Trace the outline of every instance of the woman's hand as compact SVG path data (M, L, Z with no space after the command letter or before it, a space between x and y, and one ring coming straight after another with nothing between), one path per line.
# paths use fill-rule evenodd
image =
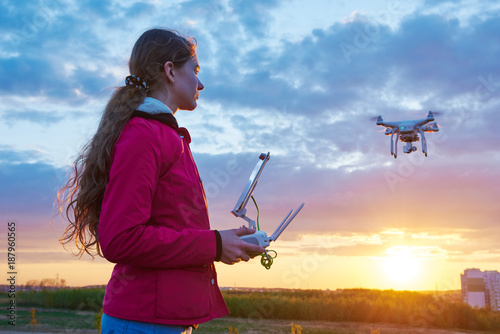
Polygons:
M228 264L232 264L242 261L249 261L250 255L255 256L255 254L260 254L264 252L264 248L244 241L239 237L242 236L255 233L255 230L243 226L237 229L234 229L219 231L221 237L222 245L222 249L221 262Z

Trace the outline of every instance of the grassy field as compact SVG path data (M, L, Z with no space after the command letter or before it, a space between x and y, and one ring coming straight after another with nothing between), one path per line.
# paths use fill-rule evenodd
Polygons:
M385 290L348 289L338 291L304 290L294 291L290 290L253 292L240 290L236 291L223 291L224 298L231 312L231 316L202 324L195 333L289 333L299 334L314 333L334 333L345 334L349 333L390 334L400 333L404 334L423 333L439 334L464 333L500 333L500 313L485 309L474 309L462 302L460 296L455 292L438 295L418 292ZM96 327L101 309L104 288L64 288L55 290L23 291L16 293L16 327L8 326L7 294L0 294L0 307L3 311L3 320L0 324L0 332L14 329L18 331L89 333L97 333ZM300 332L298 326L292 332L292 323L302 326Z
M0 326L0 330L4 331L8 330L25 331L29 332L33 330L36 332L59 331L63 332L72 329L95 329L95 313L87 311L79 311L59 309L41 308L35 308L35 315L37 322L37 326L29 324L32 320L31 314L30 312L31 308L20 307L16 309L16 326L14 327L8 324L5 316ZM93 333L98 333L94 330Z
M291 328L293 323L302 327L301 334L325 334L329 333L344 334L356 334L360 333L373 334L452 334L465 333L474 334L495 333L491 332L421 328L394 324L342 322L274 320L270 319L253 319L226 317L200 325L194 334L215 334L230 333L229 327L237 329L239 334L262 333L292 333ZM37 327L30 325L31 317L30 308L20 307L16 313L16 327L8 326L5 319L0 325L0 332L10 332L59 333L97 334L98 332L95 328L96 313L91 311L80 311L43 308L35 308L35 315L38 325Z

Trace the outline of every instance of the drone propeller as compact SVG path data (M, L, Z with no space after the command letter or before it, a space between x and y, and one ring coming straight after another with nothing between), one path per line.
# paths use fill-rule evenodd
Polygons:
M439 117L444 114L442 111L429 111L427 115L427 116L431 116L432 114L432 117L437 118L435 117Z
M382 122L384 121L382 116L380 114L379 116L373 117L370 118L370 121L373 122Z
M443 112L441 111L427 110L429 111L421 110L411 110L405 113L411 117L418 118L422 118L422 116L427 116L429 113L430 112L432 113L434 117L439 116L443 114Z

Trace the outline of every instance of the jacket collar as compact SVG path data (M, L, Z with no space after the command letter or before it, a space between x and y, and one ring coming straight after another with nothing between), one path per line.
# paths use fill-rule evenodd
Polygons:
M136 110L133 112L131 117L139 117L147 119L151 119L159 121L164 124L168 125L173 128L173 129L178 130L178 124L174 116L170 113L156 113L152 114L147 112Z
M151 97L145 97L145 98L141 104L137 107L137 110L145 112L151 114L165 113L169 113L174 114L170 109L169 107L159 100Z
M183 127L178 127L178 123L173 115L169 113L164 113L150 114L139 110L135 110L130 117L139 117L147 119L151 119L156 120L171 127L178 133L180 137L185 139L189 145L191 142L191 138L189 133L187 129Z
M188 144L191 143L191 138L189 133L186 128L179 128L178 124L171 110L164 104L160 101L156 99L150 97L146 97L141 105L133 112L131 117L139 117L147 119L151 119L156 120L171 127L172 128L177 131L181 138L184 138Z

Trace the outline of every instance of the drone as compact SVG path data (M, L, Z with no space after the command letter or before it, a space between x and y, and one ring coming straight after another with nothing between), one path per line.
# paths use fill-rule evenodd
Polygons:
M382 116L378 116L376 124L382 126L386 127L385 135L391 135L391 156L392 154L396 160L397 156L397 143L399 139L407 144L403 148L404 153L408 154L417 150L417 148L411 144L414 142L418 142L419 138L418 134L420 133L422 140L422 151L427 158L427 143L424 132L438 132L439 128L436 122L431 126L426 124L435 120L432 111L429 111L425 119L391 122L384 122ZM393 138L396 133L396 142L395 149Z
M259 159L253 171L234 208L231 212L235 217L241 218L248 222L249 228L256 230L253 234L241 236L240 238L245 241L265 248L265 252L262 256L261 263L266 269L270 269L274 259L277 254L275 251L266 249L270 244L271 241L276 241L282 233L300 211L306 203L302 203L294 212L292 209L269 237L265 231L260 230L259 221L259 212L257 204L252 195L254 191L264 167L270 158L270 154L269 151L266 155L265 153L260 154ZM251 197L257 209L257 216L256 221L248 217L246 206ZM271 253L274 253L274 257Z

